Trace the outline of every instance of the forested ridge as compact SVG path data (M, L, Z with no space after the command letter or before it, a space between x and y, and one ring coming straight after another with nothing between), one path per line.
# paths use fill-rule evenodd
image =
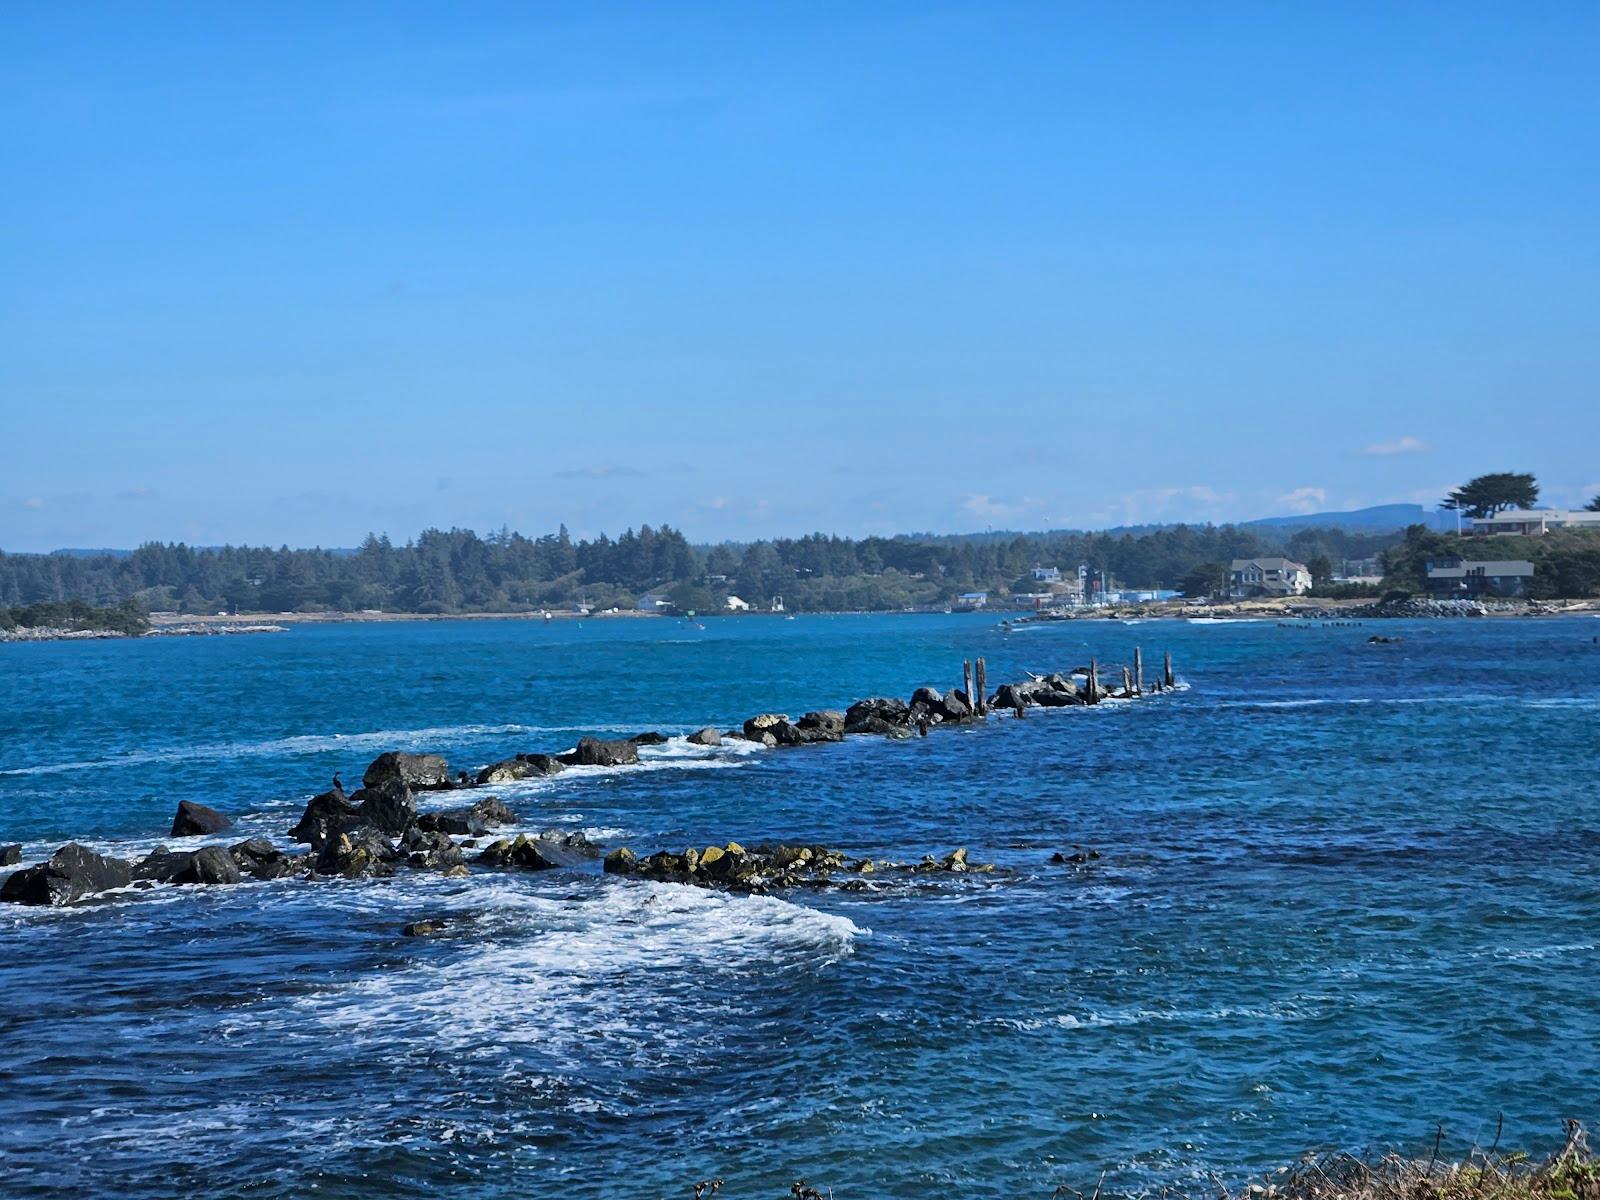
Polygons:
M135 600L150 610L265 612L374 609L421 613L516 611L584 604L594 609L631 606L646 592L665 589L680 608L717 612L731 593L760 608L779 595L787 608L803 610L888 610L945 604L964 591L1033 591L1031 568L1050 565L1072 574L1083 564L1124 588L1179 587L1195 565L1263 554L1286 554L1303 561L1371 556L1401 536L1355 534L1333 529L1304 529L1289 535L1230 526L1178 526L1134 533L1061 532L972 536L915 535L853 539L822 534L697 548L671 526L642 526L618 536L575 541L565 530L532 538L504 529L482 537L470 530L429 530L401 546L371 534L356 551L258 547L195 548L179 543L149 543L125 555L0 554L0 606L71 600L104 606Z

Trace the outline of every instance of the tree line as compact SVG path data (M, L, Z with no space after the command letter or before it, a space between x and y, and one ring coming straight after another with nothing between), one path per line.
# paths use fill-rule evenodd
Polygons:
M125 555L0 554L0 607L75 600L105 607L133 601L152 611L213 612L357 611L370 609L423 613L528 611L581 604L597 609L633 606L645 593L663 591L678 608L714 613L733 594L760 609L781 596L786 608L805 610L889 610L946 604L964 591L1023 592L1035 590L1033 567L1056 567L1068 576L1083 566L1121 587L1177 589L1196 564L1271 553L1333 561L1370 556L1399 538L1329 529L1279 530L1228 526L1177 526L1137 532L870 537L854 539L823 534L697 547L671 526L643 526L617 536L575 541L564 528L535 538L505 529L483 536L467 529L429 530L400 546L374 533L353 551L148 543Z

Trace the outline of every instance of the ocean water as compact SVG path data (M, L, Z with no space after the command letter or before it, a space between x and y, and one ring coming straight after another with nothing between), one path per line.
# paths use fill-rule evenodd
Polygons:
M516 752L566 749L582 733L676 732L959 681L961 658L986 655L992 681L1172 649L1186 690L1130 705L1040 712L902 743L871 739L785 751L660 747L640 766L493 789L533 828L557 825L640 851L788 838L905 860L964 846L995 875L882 881L874 890L743 897L575 872L150 890L48 911L0 907L0 1173L9 1196L689 1196L696 1180L724 1177L723 1197L779 1197L801 1176L838 1197L1049 1196L1059 1184L1120 1194L1239 1181L1313 1150L1470 1145L1553 1147L1564 1116L1600 1120L1600 620L1395 622L1357 627L1085 622L1002 631L982 615L561 623L475 622L298 627L288 635L0 646L0 842L22 840L31 861L71 838L125 854L162 842L178 799L198 799L239 817L237 836L282 834L336 769L352 781L382 749L430 749L469 769ZM438 939L402 938L407 921L446 914L460 921ZM1084 866L1051 865L1052 851L1100 851ZM1371 632L1404 635L1399 646L1368 646Z

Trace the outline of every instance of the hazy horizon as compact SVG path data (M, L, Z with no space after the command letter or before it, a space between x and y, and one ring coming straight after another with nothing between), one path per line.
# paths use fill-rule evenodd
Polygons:
M1439 11L1158 5L1123 12L1047 6L534 7L141 9L11 5L0 65L4 257L0 292L0 427L12 452L0 489L0 548L21 551L183 542L347 546L372 529L403 538L428 526L598 532L663 521L709 543L824 530L849 535L1218 522L1438 499L1482 471L1535 471L1549 505L1578 506L1599 492L1599 171L1589 150L1600 107L1589 77L1600 43L1600 10L1559 3L1529 14L1467 4Z

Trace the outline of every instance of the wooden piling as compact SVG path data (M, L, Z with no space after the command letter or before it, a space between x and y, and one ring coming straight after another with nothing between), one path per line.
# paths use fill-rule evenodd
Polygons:
M1133 696L1133 686L1132 673L1128 667L1122 667L1123 687L1124 698Z
M971 660L963 660L963 691L968 701L969 706L973 706L973 673Z
M988 704L986 680L986 659L980 656L976 661L975 674L976 698L976 711L981 715L986 716L988 711Z
M1172 661L1172 656L1169 650L1164 653L1163 682L1165 688L1170 689L1175 686L1175 682Z
M1135 695L1142 695L1144 690L1142 660L1142 650L1137 645L1134 649L1133 662L1133 686Z
M1089 669L1087 683L1086 702L1091 705L1098 704L1100 698L1099 694L1098 671L1097 660L1091 659Z

